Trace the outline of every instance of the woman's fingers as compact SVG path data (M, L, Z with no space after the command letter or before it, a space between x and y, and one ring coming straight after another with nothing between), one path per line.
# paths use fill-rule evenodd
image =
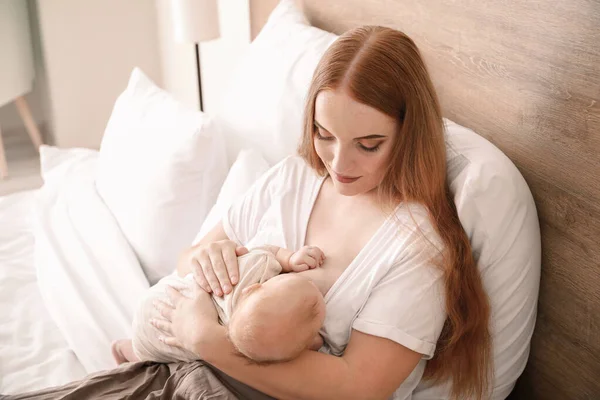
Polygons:
M167 285L165 289L166 293L171 301L173 305L172 309L173 308L177 307L178 303L182 300L184 299L184 297L179 290L169 285Z
M154 318L150 320L151 325L169 335L169 336L173 336L172 330L171 327L171 323L163 320L155 319Z
M212 269L216 277L218 282L218 286L214 287L211 282L213 290L217 296L221 296L225 293L229 293L231 290L231 284L229 280L227 269L225 263L223 259L223 255L220 247L216 246L209 249L209 255L212 266Z
M159 340L167 345L180 348L183 349L184 347L180 341L174 337L171 337L159 336Z
M216 295L221 296L222 291L217 277L215 274L211 259L209 255L205 253L199 256L199 261L201 265L204 276L210 287L211 291L215 293Z
M236 254L238 257L244 255L248 253L249 251L246 247L242 246L237 246L235 252L236 250Z
M236 249L234 245L223 248L222 255L224 261L226 266L227 272L232 284L233 285L237 284L239 280L239 268L237 258L238 249Z
M196 282L202 289L208 293L211 293L212 291L210 286L204 275L201 265L198 260L194 259L192 261L194 266L193 267L194 278Z
M224 240L193 248L189 262L196 282L207 293L214 293L219 296L230 293L233 286L239 282L239 269L237 257L248 253L248 249L242 246L237 246L235 242L228 240Z
M169 321L172 321L173 311L175 309L163 301L159 300L154 300L153 304L155 308L159 313L161 315L166 319Z

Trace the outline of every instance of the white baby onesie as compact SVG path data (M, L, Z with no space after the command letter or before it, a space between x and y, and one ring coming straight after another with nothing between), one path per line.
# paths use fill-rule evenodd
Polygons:
M148 290L147 295L142 299L137 308L133 323L133 348L135 353L141 360L158 362L191 361L199 359L196 354L166 345L157 339L162 334L159 330L149 323L150 318L155 317L153 302L158 299L169 303L165 290L167 286L171 286L179 290L185 296L190 297L196 284L191 273L183 278L174 273L163 278ZM240 277L239 283L233 287L232 292L221 297L215 295L211 296L218 314L220 323L224 325L228 324L243 289L257 283L263 283L269 279L280 274L282 268L272 253L263 249L257 248L238 258Z

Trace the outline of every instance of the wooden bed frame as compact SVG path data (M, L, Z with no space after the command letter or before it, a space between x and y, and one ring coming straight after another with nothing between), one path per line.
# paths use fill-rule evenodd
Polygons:
M600 399L600 2L593 0L550 1L464 0L411 1L401 0L302 0L304 11L313 25L338 34L348 29L364 24L389 26L407 33L418 45L427 63L441 100L444 116L481 134L505 152L518 167L530 186L537 204L542 231L543 261L537 324L528 365L511 396L515 399ZM256 34L278 1L274 0L250 0L252 35Z

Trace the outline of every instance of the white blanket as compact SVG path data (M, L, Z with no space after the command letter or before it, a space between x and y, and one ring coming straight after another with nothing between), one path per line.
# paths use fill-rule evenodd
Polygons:
M136 304L149 286L138 261L115 220L97 193L93 177L97 157L95 152L82 152L81 156L61 164L45 174L45 185L38 193L36 200L35 227L36 231L35 258L39 286L47 308L71 348L88 373L114 367L110 351L111 340L131 336L131 326Z
M35 192L31 191L0 197L0 393L7 394L18 393L66 383L84 376L85 371L65 341L60 331L48 313L38 288L34 262L33 208Z

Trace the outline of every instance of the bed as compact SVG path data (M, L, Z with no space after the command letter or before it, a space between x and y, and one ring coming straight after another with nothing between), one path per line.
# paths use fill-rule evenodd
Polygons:
M546 0L531 2L446 0L421 2L376 0L340 0L332 1L304 0L300 2L312 25L338 34L350 28L365 24L386 25L403 31L415 40L426 60L442 103L444 116L479 133L497 146L512 159L527 181L535 198L542 230L543 260L538 315L528 364L510 399L597 399L600 394L600 253L600 109L600 3L586 0L555 2ZM85 369L62 337L54 320L48 316L36 285L36 276L32 266L33 231L28 219L35 192L25 192L0 199L0 276L2 321L0 335L3 348L0 357L0 391L6 394L63 383L81 377ZM258 32L277 1L250 0L252 32Z
M375 24L389 26L403 31L413 38L424 55L440 97L445 116L476 131L494 143L513 160L528 182L537 204L542 230L543 263L537 322L528 365L511 397L521 399L598 399L600 395L600 208L600 3L586 0L525 2L448 0L430 1L386 1L370 0L318 1L304 0L304 12L315 26L338 33L362 24ZM263 12L266 5L256 0L253 5L256 14Z
M0 312L2 319L0 326L0 385L2 393L14 393L61 384L85 376L85 370L77 359L47 311L37 285L37 278L33 260L34 254L34 237L32 215L34 203L35 191L25 191L0 198L0 289Z

